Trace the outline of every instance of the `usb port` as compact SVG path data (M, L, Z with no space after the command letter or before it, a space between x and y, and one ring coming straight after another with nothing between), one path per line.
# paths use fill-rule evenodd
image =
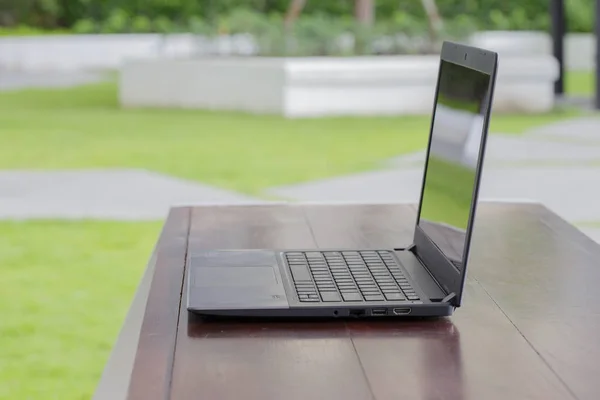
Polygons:
M384 308L380 308L382 309L372 309L371 314L371 315L376 316L386 315L387 314L387 310Z

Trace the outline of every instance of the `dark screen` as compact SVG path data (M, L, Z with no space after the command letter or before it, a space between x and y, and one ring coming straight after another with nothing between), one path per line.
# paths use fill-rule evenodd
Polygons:
M424 189L418 225L423 231L458 269L462 269L467 226L470 218L472 198L474 194L477 163L482 143L487 99L490 86L490 76L472 69L448 62L442 60L440 78L431 137L430 150L424 184Z

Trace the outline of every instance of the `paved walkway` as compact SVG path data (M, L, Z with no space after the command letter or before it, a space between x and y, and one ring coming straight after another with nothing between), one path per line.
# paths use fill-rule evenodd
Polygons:
M99 82L106 79L106 74L98 72L73 71L68 73L64 72L27 72L0 70L0 91L17 90L31 88L52 88L71 87L86 84Z
M165 218L170 206L197 204L250 204L263 201L197 183L142 170L83 170L81 171L0 171L0 219L91 219L114 220L160 220Z
M600 196L600 119L584 118L558 123L533 130L523 136L507 135L490 135L481 190L481 200L519 200L540 202L567 220L576 224L584 222L600 222L600 208L598 200ZM297 185L274 188L266 193L293 201L324 201L384 203L389 202L417 202L419 197L422 177L424 152L417 152L386 161L380 170ZM600 228L586 226L585 232L600 242Z

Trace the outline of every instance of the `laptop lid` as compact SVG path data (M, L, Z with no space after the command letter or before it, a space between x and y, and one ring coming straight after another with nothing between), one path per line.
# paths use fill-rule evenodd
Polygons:
M449 294L454 294L450 301L456 306L460 306L466 273L484 155L497 68L497 53L450 42L445 42L442 47L428 147L414 239L414 252L430 272Z

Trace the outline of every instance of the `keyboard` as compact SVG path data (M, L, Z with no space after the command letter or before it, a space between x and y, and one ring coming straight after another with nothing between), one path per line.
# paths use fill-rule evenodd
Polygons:
M300 302L352 302L375 301L391 301L395 302L419 300L418 296L410 284L397 262L389 251L311 251L307 252L288 252L284 253L295 287Z

